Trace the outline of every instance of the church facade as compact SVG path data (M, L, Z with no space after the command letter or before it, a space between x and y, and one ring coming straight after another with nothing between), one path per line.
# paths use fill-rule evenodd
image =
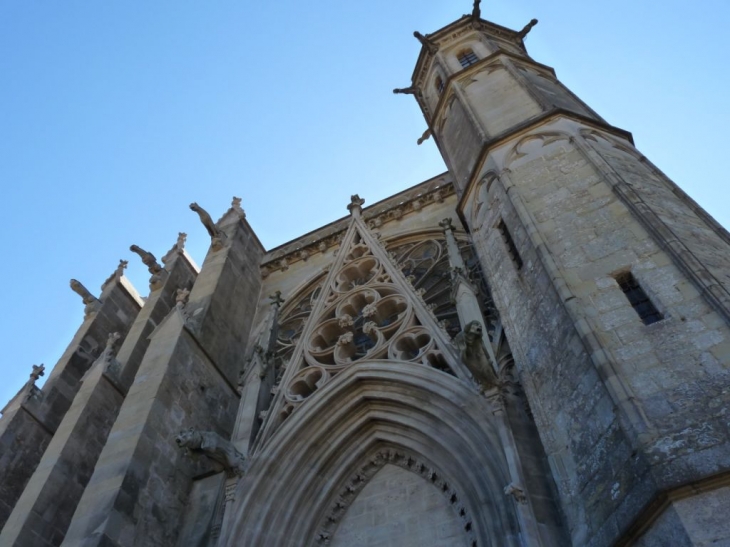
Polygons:
M124 262L104 283L98 296L71 280L85 307L85 319L41 390L35 385L41 366L2 411L0 431L0 544L11 546L489 546L730 545L730 418L730 234L635 148L630 133L610 125L557 80L554 70L530 58L523 42L536 20L518 32L481 19L478 0L472 13L428 35L414 34L422 45L409 87L394 91L416 99L449 171L370 206L356 194L347 205L349 215L274 249L265 250L247 222L238 197L217 222L196 202L190 206L211 238L211 247L199 271L185 253L185 233L161 259L134 244L131 249L150 270L149 294L144 300L123 276Z

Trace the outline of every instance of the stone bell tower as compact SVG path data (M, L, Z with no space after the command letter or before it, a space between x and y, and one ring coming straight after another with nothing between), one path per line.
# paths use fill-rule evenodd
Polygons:
M457 212L471 236L515 355L516 364L545 447L574 545L696 545L730 540L730 525L721 517L730 502L730 431L725 413L730 397L730 234L636 149L631 134L608 123L557 80L554 70L530 58L523 42L536 20L517 32L482 19L477 0L472 13L430 34L413 33L422 45L410 87L394 91L415 95L433 137L453 177L459 200Z

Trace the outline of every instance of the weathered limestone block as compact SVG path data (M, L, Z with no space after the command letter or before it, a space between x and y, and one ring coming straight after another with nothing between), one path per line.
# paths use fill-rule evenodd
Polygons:
M150 342L91 478L77 508L64 541L64 545L174 545L178 537L187 500L195 478L211 472L211 464L204 458L193 461L183 455L175 443L175 434L185 427L214 432L225 440L231 437L239 399L234 385L253 316L245 302L256 301L260 288L259 264L262 250L251 230L233 207L215 227L225 234L222 247L210 251L190 293L177 294L175 307L152 333Z
M125 336L141 307L141 301L135 290L121 274L121 270L114 273L106 283L99 298L95 297L78 282L72 283L74 290L81 295L86 305L86 318L66 350L53 369L46 383L37 395L20 405L17 410L0 417L0 512L0 526L4 525L12 509L39 462L44 451L65 415L79 389L82 378L106 344L109 332L118 332Z
M41 538L49 545L59 545L64 537L74 511L91 476L98 458L149 343L149 334L175 305L175 291L180 286L191 286L197 274L188 260L181 254L166 264L165 283L161 289L153 291L141 310L118 351L109 345L86 373L81 387L43 456L39 465L22 494L0 536L0 545L24 545L39 544Z

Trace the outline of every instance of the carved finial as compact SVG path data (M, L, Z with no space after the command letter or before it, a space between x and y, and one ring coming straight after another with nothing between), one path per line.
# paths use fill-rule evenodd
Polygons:
M439 221L439 225L443 230L444 232L449 231L453 231L453 227L452 220L450 217L446 217L448 218L444 218L440 223Z
M176 306L179 308L183 308L187 304L190 295L190 291L186 288L180 288L182 289L177 289L175 298L176 302Z
M424 142L431 137L432 133L430 128L425 130L421 137L417 140L417 144L420 145Z
M211 237L211 245L214 251L221 249L223 245L223 240L225 236L221 230L214 223L209 213L195 202L190 204L190 209L197 213L202 223Z
M131 245L129 250L139 255L143 263L148 267L148 271L152 274L158 273L162 268L157 262L156 257L151 253L147 251L136 245Z
M44 369L45 371L45 367L42 363L41 365L32 365L32 371L30 375L30 379L32 382L36 382L39 378L45 374Z
M474 0L472 13L471 15L473 19L478 19L481 17L481 13L480 6L481 0Z
M116 279L120 279L128 265L128 261L124 260L120 260L118 265L114 272L107 278L101 286L102 291L110 282Z
M116 343L121 337L121 334L118 332L113 332L108 335L106 346L106 350L107 350L111 351Z
M161 259L162 263L166 265L170 262L177 256L184 253L184 251L187 234L183 232L180 232L177 239L175 244L172 247Z
M419 89L415 86L409 86L411 87L403 88L397 88L393 89L393 93L396 94L416 94L418 90Z
M413 36L417 38L422 45L426 48L429 53L434 54L438 51L438 46L433 42L419 32L414 30Z
M174 247L177 252L182 252L184 249L187 236L187 234L183 232L179 232L181 233L178 233L178 237Z
M281 291L277 290L274 294L269 296L269 298L271 301L271 305L276 307L277 309L281 307L281 304L286 301L281 297Z
M242 209L241 204L242 199L234 196L232 200L231 208L236 212L241 219L245 218L245 211Z
M357 194L351 196L351 200L350 204L348 204L347 208L350 212L351 215L355 216L359 216L362 211L362 205L366 202Z
M526 36L531 30L538 22L538 20L537 19L533 19L520 31L516 35L518 39L523 40Z

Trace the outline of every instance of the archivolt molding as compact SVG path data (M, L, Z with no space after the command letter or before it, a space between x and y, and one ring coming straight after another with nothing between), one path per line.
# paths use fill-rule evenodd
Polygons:
M503 493L510 480L509 468L500 441L498 418L493 415L497 407L465 383L430 368L410 362L385 360L365 360L348 368L323 387L317 397L308 401L307 412L295 412L277 429L263 450L253 457L248 471L239 484L232 516L234 524L226 545L298 545L315 543L320 533L327 532L326 521L336 504L349 485L356 491L365 478L358 475L371 459L378 460L377 454L389 449L397 461L425 477L442 490L454 495L466 529L468 522L477 545L518 545L519 528L514 502Z
M433 464L420 457L398 449L389 447L380 449L363 464L349 479L330 508L326 516L321 522L316 537L316 542L321 545L329 545L337 527L351 505L370 480L387 464L395 465L420 476L438 489L462 521L465 534L468 539L470 547L477 547L479 544L475 537L473 521L468 509L461 501L460 496L451 486L448 480L438 471L434 469Z

